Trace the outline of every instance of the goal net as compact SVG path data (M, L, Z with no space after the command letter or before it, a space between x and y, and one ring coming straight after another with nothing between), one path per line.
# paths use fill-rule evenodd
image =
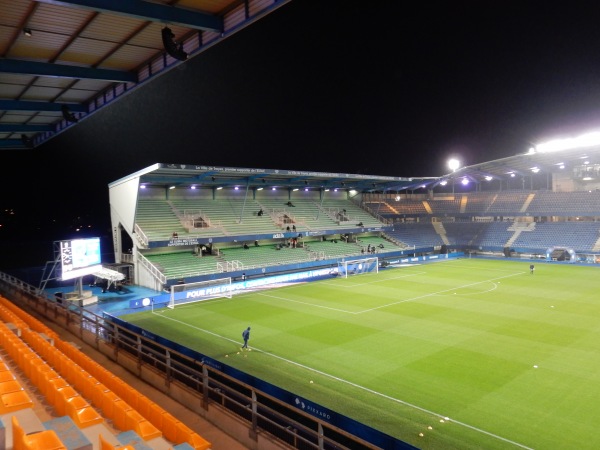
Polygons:
M218 279L198 282L180 284L172 285L170 289L170 298L167 307L173 309L177 305L187 304L221 297L232 298L231 277L227 277Z
M373 272L378 273L378 257L372 257L358 260L338 261L338 275L346 278L350 275L356 275L360 274Z

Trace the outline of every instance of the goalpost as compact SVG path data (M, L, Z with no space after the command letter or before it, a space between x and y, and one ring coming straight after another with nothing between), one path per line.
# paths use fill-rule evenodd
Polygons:
M173 309L177 305L185 304L223 297L232 298L232 292L231 285L232 281L231 277L217 279L205 281L188 283L172 285L170 289L170 298L167 307Z
M356 275L366 273L378 273L378 266L379 266L377 257L371 257L363 259L357 260L338 261L338 275L346 278L350 275Z

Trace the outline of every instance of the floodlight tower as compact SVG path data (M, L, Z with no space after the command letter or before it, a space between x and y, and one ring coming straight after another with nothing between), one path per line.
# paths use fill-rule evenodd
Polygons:
M452 172L455 172L460 166L460 161L454 158L452 158L447 162L448 166ZM452 181L452 193L454 196L454 190L455 180L453 176Z

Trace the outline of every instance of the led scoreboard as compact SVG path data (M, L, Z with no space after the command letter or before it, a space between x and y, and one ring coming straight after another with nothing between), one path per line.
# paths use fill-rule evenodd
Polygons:
M76 239L64 241L60 241L60 255L62 274L62 280L68 280L91 274L102 270L101 257L100 238L88 238L84 239Z

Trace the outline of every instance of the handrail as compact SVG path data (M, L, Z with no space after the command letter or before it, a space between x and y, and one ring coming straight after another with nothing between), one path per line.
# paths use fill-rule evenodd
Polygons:
M316 416L294 407L272 395L256 388L214 367L215 363L204 357L196 358L161 344L154 339L152 333L139 333L107 315L102 316L86 310L76 304L70 304L37 289L10 275L0 272L0 293L15 304L25 304L47 319L78 335L82 340L152 385L191 409L198 412L216 408L234 416L251 431L244 436L256 442L267 437L271 440L292 448L323 450L330 448L366 450L375 450L380 448ZM398 448L413 448L407 444L394 440Z

